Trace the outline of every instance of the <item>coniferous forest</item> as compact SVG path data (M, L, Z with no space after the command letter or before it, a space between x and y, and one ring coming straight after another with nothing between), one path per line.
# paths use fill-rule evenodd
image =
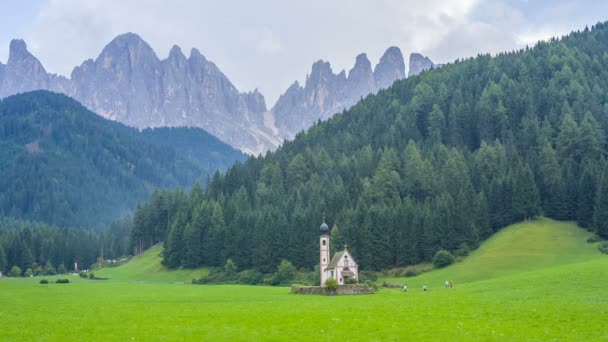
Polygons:
M197 181L204 181L217 169L225 169L236 160L244 160L243 155L202 130L193 128L170 128L148 129L143 132L103 118L89 111L79 103L66 96L43 91L37 91L9 97L0 102L0 194L0 215L68 227L81 227L102 230L118 217L133 210L138 202L148 198L153 189L169 187L190 187Z
M571 220L608 238L608 170L605 159L608 113L608 26L604 23L522 50L494 56L484 55L456 62L395 83L392 87L362 100L354 107L306 130L275 152L236 164L223 174L216 172L203 187L198 184L189 190L154 190L148 202L138 204L133 217L116 221L106 233L95 235L97 255L103 247L114 256L139 252L161 241L164 245L163 263L169 267L220 266L230 259L238 266L271 273L284 258L297 267L312 268L318 261L318 229L324 214L331 227L332 251L346 244L363 269L376 270L428 261L440 248L463 254L506 225L542 215L561 220ZM169 175L164 168L174 164L151 144L147 167L137 169L145 180L160 177L158 184L166 186L193 179L196 162L188 158ZM16 240L35 241L16 237L43 229L28 223L27 227L5 230L0 241L10 265L24 265L24 255L10 254ZM14 99L3 100L3 136L9 136L22 122L7 114L15 112ZM31 251L37 261L67 262L64 257L46 257L32 241ZM39 148L51 151L50 145L33 145L20 158L29 161ZM144 138L160 142L172 133L159 131ZM30 203L15 190L15 198L1 203ZM39 125L36 136L59 132ZM182 138L182 153L188 153L190 137ZM33 172L41 168L35 163L19 163ZM34 92L25 101L40 105ZM54 134L55 143L73 141ZM5 215L17 210L4 206ZM91 190L90 197L104 194ZM35 141L28 136L24 143Z
M254 268L264 272L273 271L283 258L297 266L310 268L318 262L318 229L324 213L330 226L333 250L346 243L363 269L382 269L428 261L438 249L461 252L473 248L500 228L512 223L542 215L561 220L574 220L584 227L608 238L608 170L605 166L606 132L608 128L608 25L601 23L591 28L521 50L495 56L483 55L459 61L396 83L389 89L368 97L352 108L301 133L277 151L232 167L224 175L215 174L204 191L199 185L187 193L180 191L158 192L147 204L139 206L133 218L132 245L137 251L164 240L164 263L170 267L220 266L229 258L241 268Z

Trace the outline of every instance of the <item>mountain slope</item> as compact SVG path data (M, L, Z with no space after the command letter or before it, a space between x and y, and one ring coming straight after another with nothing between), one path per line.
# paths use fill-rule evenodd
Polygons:
M392 87L368 97L350 109L312 127L273 153L232 168L211 183L205 195L193 192L189 209L173 217L174 224L167 234L171 241L166 252L179 265L221 265L230 257L239 267L253 267L266 272L274 270L283 258L300 267L312 267L318 263L318 228L324 211L331 229L332 251L346 244L362 269L383 269L429 261L439 249L456 251L474 248L501 228L542 214L555 219L576 221L582 226L608 238L608 170L605 159L606 133L608 129L608 86L608 27L601 22L591 29L537 44L534 48L492 56L485 55L447 65L395 83ZM135 226L140 233L150 228L144 224ZM213 214L214 220L203 219Z
M159 136L153 131L142 134L135 129L105 119L89 111L77 102L65 96L42 91L37 91L6 98L0 104L0 171L3 176L0 180L0 211L3 215L36 220L59 225L85 226L99 228L133 208L138 200L146 199L151 190L158 187L188 186L207 177L203 172L214 172L218 167L228 165L231 159L241 160L242 156L226 145L222 149L216 139L202 132L190 130L189 142L196 144L189 147L191 155L217 155L198 159L181 156L172 145L179 145L178 150L184 150L184 143L174 143L174 138ZM202 145L211 140L214 145L207 149ZM169 134L179 136L177 129ZM227 151L227 158L219 156Z

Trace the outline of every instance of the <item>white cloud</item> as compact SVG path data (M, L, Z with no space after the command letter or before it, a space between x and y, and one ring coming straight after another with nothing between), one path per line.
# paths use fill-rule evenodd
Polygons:
M562 5L553 7L553 2L546 3L509 0L484 1L478 0L415 0L311 0L298 2L279 0L242 1L154 0L50 0L42 8L25 36L28 44L49 71L69 75L73 67L88 58L95 58L106 44L117 35L128 31L137 33L152 46L160 58L164 58L173 44L178 44L185 52L195 47L211 60L243 91L259 88L266 97L268 106L296 79L303 81L313 62L319 59L330 60L334 71L351 68L358 53L366 51L373 65L390 45L399 46L406 57L412 52L423 52L436 62L448 62L460 57L473 56L480 52L496 52L517 48L556 33L565 33L576 27L563 19L572 9L570 0L558 0ZM531 12L521 8L535 5L534 13L541 21L525 16Z

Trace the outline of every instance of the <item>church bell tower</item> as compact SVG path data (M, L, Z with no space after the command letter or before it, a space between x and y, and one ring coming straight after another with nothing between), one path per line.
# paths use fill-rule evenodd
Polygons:
M328 266L330 262L329 236L329 228L325 221L325 217L323 217L323 222L320 227L320 234L321 232L320 241L320 274L321 286L324 286L326 281L327 277L325 270Z

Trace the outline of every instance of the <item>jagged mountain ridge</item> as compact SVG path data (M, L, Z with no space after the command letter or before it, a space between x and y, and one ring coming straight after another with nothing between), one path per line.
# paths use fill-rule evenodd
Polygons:
M209 61L196 49L192 49L188 58L178 46L174 46L166 59L160 60L152 48L137 34L127 33L115 38L104 48L96 59L89 59L73 69L70 78L47 73L40 61L28 51L24 40L13 40L10 45L9 59L6 65L0 63L0 99L18 93L41 89L62 93L74 98L103 117L139 128L174 126L189 126L202 128L234 147L252 155L275 149L285 139L291 139L298 132L309 127L319 119L326 119L335 113L349 108L365 96L387 87L397 80L405 78L405 64L399 47L389 47L373 70L370 61L364 53L357 56L355 64L348 74L344 71L334 74L329 63L321 60L314 63L303 87L297 81L289 87L272 108L268 111L263 95L257 90L241 93L213 62ZM412 69L412 58L410 58L410 74Z
M329 62L319 60L313 64L311 73L307 75L305 85L301 86L296 80L280 97L271 110L276 126L284 139L291 139L300 131L309 127L319 119L327 119L333 114L349 108L355 104L362 98L379 90L388 87L397 80L405 78L405 65L401 51L396 47L390 47L383 55L373 70L370 62L365 53L359 54L356 58L355 64L348 74L343 70L339 74L334 74Z
M11 42L8 62L0 68L0 99L18 93L41 89L63 93L72 97L103 117L139 128L167 126L190 126L203 128L233 146L250 153L259 153L279 144L279 140L262 125L266 106L263 96L256 90L248 93L240 93L237 89L215 64L209 61L197 50L193 48L188 59L178 46L174 46L166 59L160 60L151 47L136 34L128 33L117 37L106 46L95 60L91 59L74 68L70 79L47 73L40 61L29 52L24 41L15 39Z

